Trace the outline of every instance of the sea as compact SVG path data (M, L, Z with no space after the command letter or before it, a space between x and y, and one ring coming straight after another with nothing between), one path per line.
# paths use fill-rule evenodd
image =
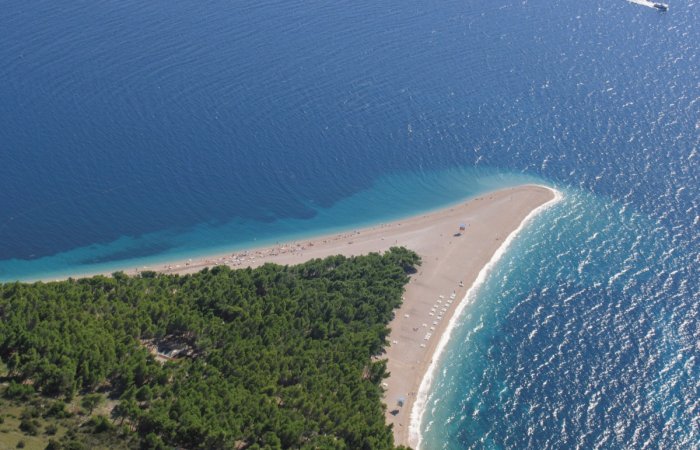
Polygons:
M380 223L443 207L494 189L530 182L555 187L564 198L535 217L510 245L469 300L441 357L419 421L420 449L700 449L700 3L671 0L668 13L625 1L465 0L332 0L179 0L174 2L122 0L2 0L0 18L0 281L51 280L77 274L162 267L167 262Z

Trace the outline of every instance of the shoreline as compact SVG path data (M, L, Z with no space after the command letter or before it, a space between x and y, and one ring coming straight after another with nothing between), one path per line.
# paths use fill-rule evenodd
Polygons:
M459 316L468 305L467 293L483 278L495 255L502 254L518 232L541 210L560 198L559 192L549 187L538 185L524 185L496 191L469 200L462 204L435 214L427 220L413 218L414 234L400 244L421 255L422 264L406 286L402 305L396 310L394 318L388 326L391 330L385 354L389 376L383 382L386 421L393 427L395 444L413 446L421 444L420 423L436 363L449 337L446 332L453 328ZM458 231L457 224L465 223L464 231Z
M420 430L423 423L427 402L438 365L460 317L464 311L472 302L477 295L479 290L486 280L489 274L507 251L515 239L532 220L545 210L559 202L564 196L558 191L552 190L554 197L545 203L533 209L509 235L497 249L490 260L482 267L473 283L467 290L464 296L459 302L448 322L431 357L431 361L421 380L416 397L410 412L410 421L406 443L413 446L414 450L419 450L422 443L422 436Z
M405 287L403 302L388 325L391 330L384 353L378 358L386 358L389 376L383 384L386 423L392 426L396 445L420 444L420 424L435 366L457 318L469 302L468 296L491 266L490 261L510 243L517 232L540 210L560 198L558 191L542 185L526 184L481 194L444 208L394 221L346 231L223 253L122 271L131 277L145 271L183 275L198 272L207 267L226 265L234 269L260 266L266 263L294 265L313 259L336 255L352 256L385 251L394 246L403 246L419 254L423 261ZM111 273L75 274L73 279Z

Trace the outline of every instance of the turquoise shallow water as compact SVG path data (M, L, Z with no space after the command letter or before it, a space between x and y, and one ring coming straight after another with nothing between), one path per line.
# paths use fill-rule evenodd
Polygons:
M223 223L211 222L185 229L149 233L136 237L125 237L106 244L97 244L29 261L15 260L0 261L0 273L11 273L13 277L50 279L65 277L81 273L107 272L147 266L153 268L165 263L291 240L386 222L446 206L484 192L525 183L543 183L539 178L518 174L505 174L491 169L457 169L395 174L380 178L371 187L341 200L328 208L309 205L315 214L309 219L283 218L263 222L241 219Z
M700 448L698 413L700 402L700 200L700 27L696 3L674 2L666 15L630 2L495 1L286 1L76 2L66 0L4 1L0 22L0 280L29 279L144 265L388 220L444 205L489 189L532 180L554 185L567 193L566 202L542 216L518 241L485 286L447 355L424 423L426 448Z
M440 360L438 373L433 381L421 427L424 448L642 448L652 442L660 448L696 448L699 439L696 416L689 414L697 404L697 314L683 312L682 298L697 296L682 275L683 268L672 255L664 251L664 230L619 202L565 189L564 200L537 216L511 245L466 308Z

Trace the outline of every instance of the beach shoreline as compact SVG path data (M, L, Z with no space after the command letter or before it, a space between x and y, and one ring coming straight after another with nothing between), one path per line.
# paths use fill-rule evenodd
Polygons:
M396 310L385 354L390 375L384 382L387 423L393 426L395 443L412 446L420 445L420 422L436 364L459 315L469 303L469 293L474 291L492 264L519 232L537 213L560 198L560 194L551 188L538 185L523 185L486 193L442 209L392 222L340 233L311 238L189 261L152 269L160 272L181 274L192 273L214 265L225 264L235 268L256 267L269 262L285 265L294 265L313 259L339 254L349 256L385 251L394 246L403 246L419 254L423 262L406 287L403 304ZM402 406L398 406L398 399L403 399Z
M559 198L558 192L546 186L527 184L482 194L442 209L360 229L208 256L124 271L128 275L137 275L145 271L184 275L219 265L237 268L257 267L267 263L294 265L314 259L335 255L354 256L376 252L383 252L394 246L406 247L421 256L422 264L406 286L403 302L389 325L391 331L385 353L379 358L386 358L389 376L383 383L387 423L393 426L396 445L420 445L419 427L435 364L454 324L455 319L468 303L468 294L495 255L508 244L528 220L544 207ZM74 279L109 273L77 274ZM415 403L419 393L422 402Z
M484 278L492 260L501 254L519 231L539 212L560 198L559 192L541 185L524 185L487 193L431 215L412 218L415 234L404 233L399 243L421 255L422 263L416 274L412 275L404 293L404 300L389 325L391 332L385 354L389 376L384 382L387 423L392 424L396 445L420 446L420 423L437 361L446 343L459 315L469 303L468 292Z
M445 328L441 334L437 345L430 357L430 362L423 375L414 401L410 410L410 422L407 436L402 438L404 444L413 446L416 450L420 448L422 441L420 430L422 425L428 398L439 362L447 344L451 338L453 331L464 311L472 302L491 271L501 259L515 239L527 225L534 218L547 208L560 201L563 197L559 191L553 191L554 197L532 210L508 236L498 248L489 261L482 267L473 283L467 290L464 296L457 305Z

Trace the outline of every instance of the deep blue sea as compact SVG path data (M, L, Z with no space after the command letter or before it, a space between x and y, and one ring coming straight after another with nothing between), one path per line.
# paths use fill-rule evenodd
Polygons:
M0 0L0 280L24 280L155 265L171 260L385 221L443 206L492 189L532 181L558 187L566 198L531 222L495 268L466 312L441 360L422 426L422 448L473 449L699 449L700 441L700 2L672 0L667 14L624 1L501 0L271 1Z

